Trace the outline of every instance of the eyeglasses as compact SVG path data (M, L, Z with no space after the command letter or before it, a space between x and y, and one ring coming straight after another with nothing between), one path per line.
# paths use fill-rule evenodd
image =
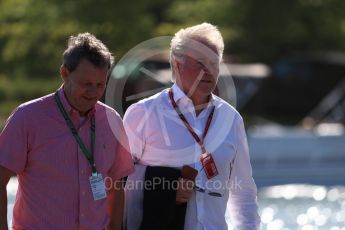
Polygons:
M205 189L206 188L200 188L202 187L195 186L195 190L199 192L205 193L211 196L218 197L222 197L222 194L216 192L212 192Z

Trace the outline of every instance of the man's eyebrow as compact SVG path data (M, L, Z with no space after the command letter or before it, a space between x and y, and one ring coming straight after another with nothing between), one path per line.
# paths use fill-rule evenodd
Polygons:
M210 59L208 58L203 56L201 57L199 56L194 59L200 61L206 61Z
M215 64L213 63L218 63L218 59L216 58L205 58L199 57L201 58L195 58L196 61L203 62L207 62L212 63Z

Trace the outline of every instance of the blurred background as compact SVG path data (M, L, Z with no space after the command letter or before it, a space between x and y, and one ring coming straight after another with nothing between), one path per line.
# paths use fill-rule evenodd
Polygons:
M230 70L231 75L221 70L221 81L233 81L235 86L225 89L236 95L228 99L245 118L254 177L259 189L258 198L262 220L262 229L320 229L345 230L345 78L345 0L296 0L282 1L266 0L262 1L248 0L148 0L135 1L87 0L72 1L66 0L0 0L0 130L13 109L23 102L55 91L61 84L59 68L69 35L87 31L93 33L107 45L119 61L128 51L145 40L160 36L171 36L181 28L206 21L218 26L224 38L225 44L224 62L221 66ZM116 109L123 111L132 103L171 85L168 58L166 51L153 56L138 64L123 67L132 69L124 73L113 72L115 81L124 82L120 102L115 103ZM16 185L15 179L10 181L9 188L9 209L13 207ZM149 76L141 71L143 67L158 77Z

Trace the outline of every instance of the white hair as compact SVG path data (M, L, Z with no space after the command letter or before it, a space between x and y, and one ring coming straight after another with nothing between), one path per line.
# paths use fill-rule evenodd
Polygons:
M170 61L181 56L185 50L187 46L186 45L187 42L192 41L203 43L203 45L207 45L215 48L220 61L221 61L224 49L224 44L222 36L217 27L209 23L205 23L199 24L194 26L179 30L172 39L170 45Z
M174 61L178 60L182 62L186 54L187 50L202 50L206 52L211 52L218 56L219 63L221 60L223 55L224 47L224 42L221 34L217 27L209 23L204 23L182 29L177 32L172 39L170 45L170 62L173 72L172 81L176 80L175 79L174 72Z

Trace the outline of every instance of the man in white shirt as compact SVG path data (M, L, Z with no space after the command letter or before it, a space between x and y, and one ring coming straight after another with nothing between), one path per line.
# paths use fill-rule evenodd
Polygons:
M186 181L180 180L176 191L176 203L181 204L187 202L184 226L184 230L222 230L231 229L231 225L238 229L259 229L260 221L257 202L257 189L253 179L246 136L242 117L232 106L212 93L216 86L224 47L223 38L216 27L207 22L178 31L171 42L170 59L173 78L175 83L172 87L132 105L127 111L124 117L124 124L129 139L132 156L136 163L135 172L128 177L125 192L126 211L125 224L128 230L135 230L142 229L144 190L139 184L144 181L146 167L151 166L162 166L180 169L186 164L199 172L192 186L185 186ZM165 229L179 229L173 227Z

